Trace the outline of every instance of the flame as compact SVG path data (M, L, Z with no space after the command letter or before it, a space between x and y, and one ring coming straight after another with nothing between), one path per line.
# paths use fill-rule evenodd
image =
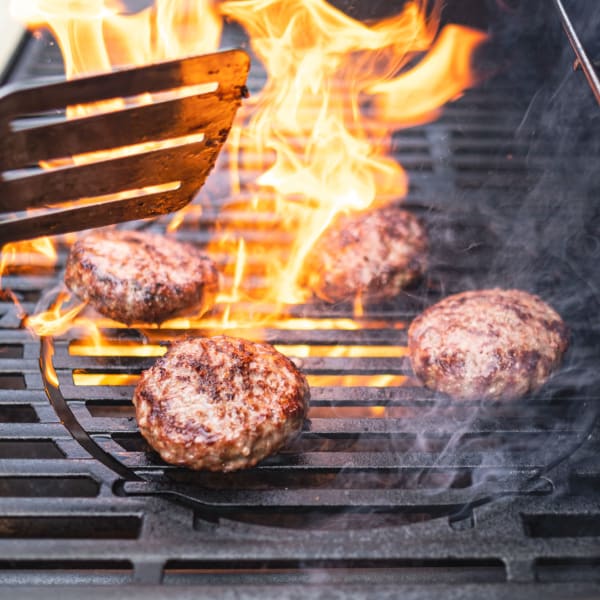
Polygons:
M10 14L32 28L47 26L52 32L62 52L67 78L112 71L116 67L148 64L153 62L214 51L219 45L223 21L215 8L213 0L157 0L153 6L133 14L126 14L123 5L116 0L10 0ZM8 271L30 265L53 266L57 260L54 242L47 237L36 240L9 244L3 248L0 265L0 276ZM69 163L83 164L201 140L198 133L175 140L147 143L44 162L39 165L46 169L58 168ZM38 335L59 335L68 330L80 310L70 308L62 313L55 306L51 311L28 319L27 326ZM128 104L143 104L151 102L157 97L177 93L171 91L160 94L118 99L67 107L67 116L72 118L119 109ZM173 190L179 188L182 182L166 182L157 185L89 199L81 199L76 203L100 202ZM181 91L181 95L203 93L214 88L212 83L195 90L188 89ZM56 305L62 305L65 299L62 295Z
M206 336L223 334L244 336L250 339L262 340L265 336L264 328L267 324L272 329L291 330L350 330L386 328L390 326L386 321L369 319L333 318L301 318L283 315L275 319L270 312L260 315L255 312L243 319L236 321L228 318L230 304L225 304L223 315L214 314L208 317L203 315L170 319L160 324L136 323L127 325L103 316L86 308L86 304L78 302L69 291L62 290L58 295L56 300L48 310L26 318L25 324L36 336L59 336L71 331L83 332L99 348L106 343L101 332L105 329L126 329L133 328L143 330L148 338L156 337L162 340L169 340L169 331L185 331L194 330L197 334ZM400 329L406 327L404 323L396 322L393 328Z
M80 386L126 386L135 385L139 380L140 376L135 374L116 374L88 373L76 371L73 374L73 384Z
M85 307L85 303L79 303L65 310L63 308L64 304L69 300L70 296L67 292L61 292L58 297L56 302L50 310L39 313L33 316L28 316L25 320L25 326L40 337L61 335L69 331L76 322L75 318Z
M270 283L265 299L282 303L305 301L307 294L296 285L307 252L339 211L366 209L379 194L403 195L408 187L405 173L399 165L384 155L382 149L371 144L358 104L358 95L373 79L373 71L365 60L364 53L371 53L374 63L378 56L377 51L392 47L399 40L397 55L392 57L395 64L400 64L409 46L405 40L410 39L414 48L423 49L430 40L432 32L418 3L411 3L400 15L376 28L367 26L346 16L323 0L230 0L220 7L224 14L241 22L250 34L253 49L266 66L268 79L246 128L239 133L240 167L247 169L244 156L249 154L263 172L256 182L258 191L253 202L253 210L274 210L283 217L283 226L295 232L290 255L283 258L276 255L268 258ZM263 202L260 196L262 190L275 192L274 202ZM349 85L340 94L340 79ZM358 60L355 53L363 53Z
M245 242L243 239L239 239L237 249L233 281L230 292L227 294L218 294L217 302L225 303L226 305L225 311L223 315L223 324L226 324L230 322L230 318L231 306L241 299L239 290L241 285L244 272L246 268L247 255Z
M109 340L103 340L98 343L98 339L91 339L87 340L78 340L69 345L69 354L76 356L85 356L108 357L120 356L125 357L159 357L164 355L167 351L167 347L154 344L139 344L131 342L112 342Z
M17 297L10 289L4 290L2 283L2 276L12 273L24 274L34 272L39 269L47 269L55 266L57 259L56 249L51 239L47 237L43 237L30 240L5 244L0 251L0 299L9 298L14 303L19 318L26 318L26 313Z
M409 380L408 376L384 374L385 375L308 375L307 379L311 387L380 387L401 386L406 385Z
M485 38L485 34L457 26L446 26L437 38L441 3L410 0L400 14L370 25L352 19L324 0L227 0L219 7L223 14L240 22L250 34L252 48L264 65L269 79L236 132L231 150L232 191L243 189L242 183L235 179L241 171L256 170L260 173L253 186L249 210L280 215L280 229L292 233L291 247L282 248L248 243L250 252L268 266L264 275L268 282L258 293L259 299L280 304L303 302L311 295L300 283L307 254L338 212L367 210L372 205L403 197L407 193L408 178L403 168L386 154L391 126L404 126L435 117L440 106L477 80L468 58ZM232 242L225 235L226 241L215 241L210 250L232 252ZM362 111L361 98L370 97L375 111ZM229 230L235 240L241 225L233 219ZM396 76L423 53L425 57L409 71ZM357 315L362 309L361 300L356 301ZM258 295L247 288L248 296Z
M486 34L480 31L456 25L447 25L442 31L430 51L418 66L408 71L397 78L371 86L367 92L374 95L375 115L398 127L404 127L418 125L432 120L438 116L443 105L461 95L465 88L474 84L478 80L471 61L471 57L487 38ZM402 103L397 101L402 98Z
M46 381L56 388L60 387L58 377L52 361L55 351L54 346L50 344L47 347L47 360L44 364L44 368L46 379Z
M409 175L388 154L392 129L417 125L437 117L443 105L479 80L470 58L487 37L481 32L449 24L439 31L441 0L408 0L399 14L367 25L352 18L322 0L156 0L153 7L128 15L117 0L10 0L13 14L32 26L44 24L52 29L64 55L67 77L108 71L119 66L144 64L218 49L223 17L239 22L248 32L253 50L268 72L265 87L242 109L227 146L231 197L219 214L218 232L208 248L211 255L224 257L222 290L212 315L172 319L160 325L133 324L144 333L147 343L115 341L102 335L103 330L126 327L91 311L63 293L49 311L26 319L26 325L38 335L61 335L71 329L80 335L70 347L72 355L158 357L166 350L159 342L177 339L185 329L204 335L227 333L260 340L266 338L266 329L312 330L352 330L390 327L390 322L369 318L360 296L354 302L354 318L307 318L295 316L289 305L307 301L311 293L300 284L306 257L316 241L339 212L362 211L406 196ZM404 357L407 348L387 346L281 346L277 347L291 357ZM407 375L341 375L308 375L310 385L382 386L407 385ZM79 372L73 374L76 385L131 385L138 376ZM70 108L73 117L95 111L117 110L127 102L151 102L154 98L147 96ZM167 228L174 232L190 214L202 214L198 206L178 212ZM244 234L250 213L252 231L263 234L259 242ZM371 416L385 416L385 407L367 407ZM97 161L98 153L73 158L77 161ZM250 184L241 177L249 173L258 173Z
M293 359L305 357L402 357L407 355L408 349L402 346L321 346L299 345L275 345L276 349ZM91 338L84 340L77 340L69 346L70 355L106 357L114 356L143 357L157 357L165 355L166 347L153 344L143 344L131 342L116 342L100 338ZM405 385L409 379L407 376L386 374L378 375L314 375L308 374L307 379L311 387L340 386L352 387L357 386L384 387ZM90 373L75 371L73 375L75 385L132 385L137 383L139 376L135 374L122 374ZM368 415L381 417L383 407L366 407ZM353 407L357 410L365 412L363 407Z
M279 351L289 356L300 357L328 357L361 358L365 357L384 358L396 358L408 356L408 349L404 346L346 346L342 345L330 346L288 345L277 345L276 343L275 348Z
M111 71L115 67L130 65L141 65L190 55L208 53L218 48L223 23L215 8L213 0L156 0L153 6L133 14L126 14L122 4L113 0L11 0L10 11L13 16L31 27L48 26L53 33L61 49L65 65L66 77L70 79L78 76Z
M52 267L56 264L57 254L55 246L50 238L46 237L43 237L16 243L10 243L3 245L0 257L0 275L2 275L15 270L21 273L39 267Z
M343 345L331 346L289 345L274 345L278 350L291 358L320 357L359 358L400 358L408 355L408 348L404 346L347 346ZM402 375L393 375L389 374L371 375L339 374L341 375L308 375L307 380L311 386L327 387L340 386L349 387L360 386L379 387L400 386L405 385L409 377ZM369 407L368 413L381 407Z
M333 406L331 407L310 407L308 417L310 419L319 418L352 419L374 418L378 419L387 418L402 418L410 415L410 410L405 407L401 407L371 406L367 407L361 406Z
M354 375L338 376L325 376L307 375L307 381L311 387L330 386L343 386L347 387L358 386L384 387L405 385L408 378L404 376L358 376ZM136 374L116 374L73 372L73 381L75 385L86 386L125 386L136 385L140 376ZM373 408L372 414L377 415L379 407L367 407L370 414ZM364 413L362 407L358 407Z

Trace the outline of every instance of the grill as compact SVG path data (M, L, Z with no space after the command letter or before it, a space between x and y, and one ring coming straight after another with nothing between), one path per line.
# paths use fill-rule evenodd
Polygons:
M548 99L538 86L550 77L530 64L508 69L449 106L437 122L393 134L392 153L410 173L411 189L404 204L427 224L433 249L427 278L392 303L366 306L363 317L354 318L352 306L312 304L289 307L289 327L227 332L274 343L293 358L311 380L311 412L301 435L291 446L254 469L234 474L194 473L163 464L139 436L130 401L136 376L154 360L126 356L127 342L161 343L185 335L215 333L199 328L189 330L104 328L103 334L124 350L109 358L77 354L78 333L36 341L23 327L17 310L7 298L0 311L0 584L28 586L29 598L46 593L40 585L55 584L63 594L106 593L106 586L128 584L131 594L152 593L161 598L173 590L197 595L279 598L331 593L332 597L371 597L375 586L380 597L427 597L440 591L471 597L571 596L598 593L600 558L600 440L598 426L598 276L594 272L600 249L597 233L600 217L592 201L600 189L592 164L600 155L597 118L581 120L581 111L568 111L564 94ZM562 370L536 395L514 403L452 402L422 388L412 376L405 350L407 325L425 307L450 293L487 286L518 287L538 293L559 310L571 328L571 347ZM203 211L191 212L178 231L178 238L202 245L219 235L220 210L230 201L220 187L229 159L224 155L197 201ZM27 313L47 307L56 297L68 248L60 247L57 267L35 267L3 277L3 287L16 293ZM12 71L12 81L60 73L61 61L52 39L46 34L29 40ZM365 355L353 358L294 356L296 346L363 346ZM244 238L266 240L243 192L236 202L236 219L245 222ZM552 101L562 116L560 123L547 123L542 109ZM265 79L260 65L253 66L249 88L258 91ZM241 33L230 26L224 46L245 43ZM371 388L363 377L385 375L387 384ZM314 319L313 329L294 329L294 319ZM562 85L585 92L576 73ZM42 374L48 363L56 370L58 386ZM94 380L103 375L121 376L110 385ZM269 314L270 306L253 306L256 314ZM164 230L164 220L141 226ZM287 240L269 237L269 243L284 244ZM352 318L360 328L346 328Z

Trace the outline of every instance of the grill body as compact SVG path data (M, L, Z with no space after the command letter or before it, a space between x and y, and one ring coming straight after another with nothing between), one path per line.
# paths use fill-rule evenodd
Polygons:
M259 335L280 346L310 345L406 346L406 326L421 309L447 294L480 287L520 287L540 294L562 313L572 330L572 346L561 373L533 398L511 405L443 402L411 380L407 358L300 358L299 365L314 380L310 421L294 445L249 472L226 475L187 472L163 465L144 443L133 419L131 378L153 361L139 358L77 356L69 352L77 334L40 342L26 332L12 302L0 304L0 585L15 586L35 597L50 583L64 595L106 594L107 586L127 585L129 594L216 596L274 597L318 595L371 597L375 586L380 597L419 598L442 592L466 597L570 597L598 593L600 557L600 440L596 419L598 407L598 276L596 270L600 216L593 201L600 187L593 165L598 156L598 118L588 116L593 100L574 72L557 88L558 73L566 73L568 50L553 67L536 60L503 71L447 108L436 123L395 133L391 150L410 174L411 188L404 205L422 218L434 243L427 279L393 303L367 307L360 330L323 326L310 330L268 328ZM53 300L68 249L60 247L58 266L4 276L3 287L13 290L29 313ZM215 224L227 199L219 190L219 171L227 168L225 156L198 201L206 204L198 221L191 217L178 231L179 238L202 245L218 233ZM60 72L57 50L48 36L30 40L11 75L15 80ZM401 384L382 387L319 384L324 377L373 375L410 378ZM352 307L309 304L292 308L292 316L319 320L352 318ZM77 385L77 375L124 375L126 385ZM117 342L142 339L139 331L116 329L103 332ZM39 366L52 361L60 385L54 387L45 379ZM259 90L265 75L257 65L251 74L250 89ZM242 43L239 30L229 29L224 45ZM190 331L144 332L167 340ZM245 234L258 236L249 208ZM518 42L527 48L531 38L522 36Z

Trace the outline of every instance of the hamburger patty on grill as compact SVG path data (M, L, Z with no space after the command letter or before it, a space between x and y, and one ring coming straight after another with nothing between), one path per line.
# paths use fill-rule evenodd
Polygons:
M166 462L194 469L207 469L213 471L231 471L249 467L278 450L301 430L307 412L310 394L306 379L290 360L269 345L225 336L210 338L189 338L173 344L165 355L143 373L134 393L133 401L141 433Z
M447 393L456 398L465 399L488 398L492 399L516 398L539 388L559 365L568 344L567 328L559 315L538 297L520 290L489 289L462 293L450 296L426 310L411 323L408 333L408 339L411 363L415 373L427 387Z
M183 243L155 234L110 229L91 232L79 239L72 247L66 264L65 283L80 299L88 302L100 313L111 318L128 324L134 322L159 323L188 309L196 308L206 310L212 306L218 289L218 273L213 261L192 245Z
M305 262L304 277L310 289L320 298L329 302L352 300L359 294L367 299L382 300L395 297L401 290L420 276L426 268L428 243L426 233L414 215L393 205L365 213L339 216L317 241Z

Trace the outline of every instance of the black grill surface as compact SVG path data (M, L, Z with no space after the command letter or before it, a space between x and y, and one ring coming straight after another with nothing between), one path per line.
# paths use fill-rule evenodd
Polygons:
M352 307L312 304L290 307L290 316L315 318L323 326L312 329L235 330L229 333L276 343L312 378L312 409L301 436L288 448L250 471L226 475L190 472L163 464L139 435L130 401L135 377L155 359L78 356L69 352L78 334L39 341L24 329L12 301L0 303L0 586L16 586L35 599L49 583L65 597L108 593L110 586L128 585L130 595L196 597L369 597L418 598L439 594L464 598L570 597L600 593L600 432L595 423L598 409L598 276L594 274L600 251L596 199L600 180L590 164L598 161L598 118L586 119L548 78L546 93L536 69L523 66L518 76L510 68L453 103L435 123L393 134L393 153L410 173L411 187L405 206L423 218L432 239L431 267L425 280L393 303L366 307L360 330L331 327L325 320L352 318ZM449 293L486 286L518 287L539 293L559 310L571 328L572 344L562 370L536 395L514 403L452 402L425 390L412 377L407 358L294 357L293 347L346 345L406 347L406 329L417 312ZM217 218L228 218L221 185L228 158L224 156L197 201L204 209L186 219L176 236L201 245L218 235ZM53 301L60 286L67 247L60 245L58 266L5 275L2 288L13 290L29 314ZM12 74L13 80L58 74L61 67L56 45L45 35L31 40ZM116 327L102 332L116 343L147 340L158 343L207 330L137 330ZM385 386L329 385L323 376L402 375L406 380ZM248 241L264 239L243 193L236 201L236 217L247 224L241 231ZM124 374L124 385L77 385L79 375ZM583 108L590 106L575 73L562 85L580 91ZM257 64L251 73L250 89L259 90L265 77ZM52 362L59 386L44 379L41 365ZM238 31L230 29L226 43L244 43ZM272 307L259 305L253 310L268 314ZM167 219L149 226L164 230Z

